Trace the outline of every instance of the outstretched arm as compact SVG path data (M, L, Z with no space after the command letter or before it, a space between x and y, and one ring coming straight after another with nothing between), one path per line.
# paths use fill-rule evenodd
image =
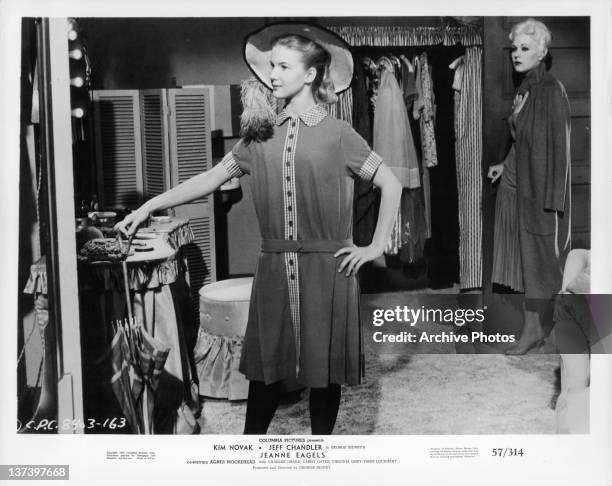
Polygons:
M377 223L371 244L365 247L346 247L341 249L335 253L335 257L346 255L339 267L338 272L346 271L346 276L356 274L363 264L367 262L375 259L382 255L392 231L400 200L402 187L399 181L387 166L381 163L373 179L373 184L381 189L381 199Z
M136 210L131 213L123 220L115 225L114 230L121 231L124 235L129 236L135 233L139 225L146 221L152 212L181 205L210 194L213 192L225 182L232 177L221 163L209 170L191 178L177 186L147 201Z

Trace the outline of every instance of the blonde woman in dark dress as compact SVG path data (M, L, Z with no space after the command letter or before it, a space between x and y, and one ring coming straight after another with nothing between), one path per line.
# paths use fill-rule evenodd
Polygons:
M503 162L490 167L488 175L494 182L501 177L496 206L494 248L493 281L525 293L524 324L520 337L516 344L507 350L507 354L523 354L541 343L545 337L542 316L549 310L553 296L561 288L564 259L570 248L570 106L564 87L547 69L545 61L551 40L551 33L543 23L533 19L528 19L513 26L509 37L512 43L511 58L514 70L522 75L522 80L516 92L512 112L508 119L513 140L509 153Z
M353 61L347 45L333 33L313 25L299 24L272 24L250 35L245 44L245 58L251 70L285 105L281 113L268 119L255 116L243 131L244 136L216 167L147 202L116 227L131 234L153 211L182 204L210 193L230 178L249 175L263 241L252 291L249 315L239 370L250 380L244 433L265 434L277 408L283 381L291 381L310 388L310 425L314 434L329 434L333 431L340 402L341 384L357 384L361 381L363 366L362 337L359 312L359 289L356 273L363 264L382 255L391 231L401 192L401 185L382 161L348 123L329 117L323 104L336 101L336 93L349 87L352 77ZM380 211L372 244L363 247L352 245L353 182L355 178L371 181L382 190Z

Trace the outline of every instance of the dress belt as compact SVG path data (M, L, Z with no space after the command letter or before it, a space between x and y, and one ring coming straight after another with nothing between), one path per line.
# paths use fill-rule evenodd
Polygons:
M352 239L340 240L295 240L273 239L264 239L262 242L261 251L264 253L285 253L289 252L304 253L334 253L342 248L353 245Z

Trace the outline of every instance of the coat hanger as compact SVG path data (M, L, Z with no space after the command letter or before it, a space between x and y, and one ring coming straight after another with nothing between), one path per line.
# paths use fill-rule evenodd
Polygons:
M377 72L378 68L377 64L369 57L363 57L361 61L362 65L366 71L373 72Z
M451 70L455 70L459 65L463 63L464 59L464 55L461 55L453 61L452 62L449 66L449 67Z
M396 55L392 55L388 57L392 63L397 71L398 69L401 74L402 68L402 64L398 57L394 56Z
M389 58L385 56L381 56L377 61L376 64L379 70L387 69L391 71L392 72L394 72L394 69L393 64Z
M407 68L410 73L414 73L414 67L411 61L403 54L401 54L400 57L400 59L404 64Z

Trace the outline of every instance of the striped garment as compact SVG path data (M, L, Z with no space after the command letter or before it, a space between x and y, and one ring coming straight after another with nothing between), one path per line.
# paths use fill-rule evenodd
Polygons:
M453 85L455 92L455 143L458 195L459 228L460 288L465 289L478 288L482 286L482 134L482 47L468 47L461 63L456 66L455 81Z

